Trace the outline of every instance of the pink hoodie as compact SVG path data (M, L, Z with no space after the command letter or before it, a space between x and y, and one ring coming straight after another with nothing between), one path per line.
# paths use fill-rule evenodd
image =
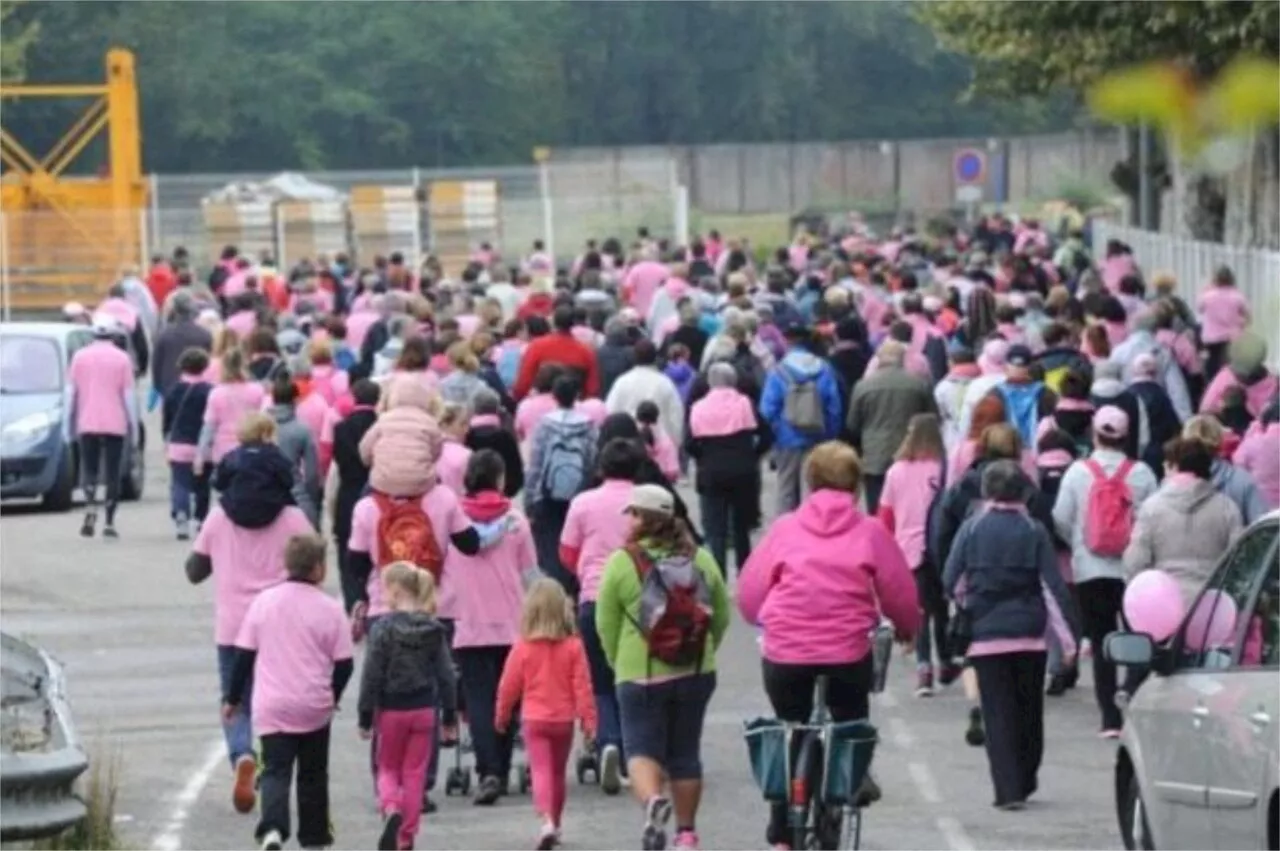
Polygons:
M263 387L259 382L246 381L216 385L210 393L205 411L204 424L213 428L213 436L209 459L216 464L230 451L238 445L238 430L240 422L245 415L259 410L267 396Z
M672 482L676 482L680 476L679 456L674 443L669 436L664 433L659 426L653 426L654 442L652 446L648 446L647 450L650 457L658 466L661 472Z
M884 612L902 635L915 635L921 620L913 574L892 536L881 524L864 516L857 507L854 495L824 488L811 494L796 511L783 515L770 527L739 575L738 606L747 622L762 625L764 657L773 662L787 664L844 664L861 660L871 651L870 636Z
M754 431L759 427L753 406L749 398L733 387L717 387L711 389L703 398L693 404L690 413L690 435L695 438L728 436L744 431Z
M446 435L443 441L440 456L437 463L437 471L440 483L448 488L461 498L465 495L464 484L466 470L472 451L452 436Z
M1272 423L1264 428L1252 428L1238 447L1232 461L1235 465L1251 473L1270 509L1280 508L1280 423Z

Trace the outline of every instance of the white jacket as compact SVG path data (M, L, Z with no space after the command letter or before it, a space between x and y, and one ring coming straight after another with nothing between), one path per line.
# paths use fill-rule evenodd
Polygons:
M1082 461L1074 461L1063 476L1052 514L1059 537L1071 543L1074 574L1076 585L1094 579L1108 578L1126 580L1123 557L1105 557L1091 551L1085 544L1084 526L1088 511L1089 494L1095 478ZM1159 488L1154 475L1146 463L1134 462L1126 479L1132 495L1135 524L1142 504ZM1099 464L1107 475L1114 474L1126 457L1122 452L1096 448L1090 457Z
M626 413L634 417L641 402L652 401L659 407L661 428L678 447L683 441L684 406L676 385L663 373L654 366L635 366L617 379L613 385L606 401L608 413Z

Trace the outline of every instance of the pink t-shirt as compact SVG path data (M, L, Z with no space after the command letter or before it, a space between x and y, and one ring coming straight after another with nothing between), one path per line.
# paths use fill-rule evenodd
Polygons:
M527 444L531 439L538 422L548 413L556 409L557 404L553 396L549 393L535 393L528 396L518 404L514 420L516 436L521 443L523 448L527 450Z
M622 284L627 304L637 310L642 317L648 317L652 301L658 289L668 276L669 271L666 266L655 261L643 261L630 268Z
M457 496L461 498L464 494L464 481L467 465L472 454L471 450L452 437L446 437L443 442L440 456L436 463L436 468L440 483L451 490Z
M351 531L348 543L349 551L368 553L375 567L368 580L369 616L384 614L388 609L383 597L382 581L377 568L380 555L377 531L380 515L377 503L372 496L366 496L357 503L353 511ZM448 564L451 536L465 531L471 524L461 510L457 496L448 487L434 487L422 497L422 507L430 522L440 550ZM449 583L446 571L440 591L442 599L447 592ZM450 616L442 611L441 616Z
M539 565L528 521L517 512L510 512L514 525L497 544L471 557L451 549L446 557L443 584L448 591L448 615L455 618L454 647L510 646L518 640L523 600L523 574Z
M630 531L630 523L624 512L635 484L628 480L612 479L595 488L580 494L571 501L561 535L560 545L580 550L577 573L581 585L580 600L593 601L597 598L604 567L610 555L624 545Z
M74 396L76 434L98 434L123 436L129 433L129 417L125 399L127 393L133 392L134 378L131 357L109 340L96 340L75 353L71 361L68 377Z
M335 707L332 680L334 662L352 659L353 651L350 629L341 603L314 584L297 581L285 581L261 592L250 605L235 643L240 648L256 651L251 712L254 734L305 733L320 729L330 722Z
M221 506L213 506L193 545L193 552L210 557L215 590L215 643L226 647L235 644L244 616L253 600L262 591L285 579L284 552L286 543L293 535L312 534L314 530L303 511L295 506L287 506L271 525L260 529L250 529L236 526L226 515Z
M575 410L585 416L598 428L608 416L608 409L605 401L597 398L589 398L579 401L575 406Z
M203 422L213 428L213 439L210 457L215 464L238 444L237 430L244 416L260 410L266 397L264 388L258 382L247 381L218 385L210 392Z
M313 391L295 405L295 413L299 421L306 426L312 437L313 442L318 446L323 435L325 422L328 417L331 408L322 395Z
M942 463L938 460L922 460L910 461L900 460L894 462L887 471L880 504L892 510L894 519L894 536L909 566L916 570L922 563L926 544L926 530L929 508L935 493L941 485Z
M680 475L679 456L675 445L669 436L664 433L660 427L654 426L654 444L647 447L649 456L658 466L663 475L673 482L677 481Z
M1205 345L1231 342L1243 332L1248 324L1249 314L1248 302L1241 292L1234 286L1211 286L1202 293L1196 303L1202 324L1200 334L1201 340Z

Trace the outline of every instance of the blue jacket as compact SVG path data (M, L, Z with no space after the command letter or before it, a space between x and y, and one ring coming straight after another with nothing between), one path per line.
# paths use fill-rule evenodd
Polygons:
M842 403L839 383L830 365L802 347L797 346L792 348L766 379L760 402L760 411L775 435L775 447L782 449L807 449L824 441L836 438L842 425ZM821 436L801 434L793 428L784 415L787 384L779 370L786 370L792 381L796 383L817 382L817 389L824 408L825 431Z

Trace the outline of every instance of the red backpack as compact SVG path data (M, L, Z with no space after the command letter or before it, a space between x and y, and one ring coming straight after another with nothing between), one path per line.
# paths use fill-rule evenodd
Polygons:
M1102 557L1117 558L1122 556L1131 538L1135 522L1134 499L1126 478L1133 466L1133 461L1126 459L1111 477L1107 476L1104 470L1096 460L1090 458L1083 462L1093 478L1089 491L1084 524L1084 544L1092 552Z
M406 561L428 571L438 581L441 575L444 559L430 520L421 506L421 497L413 497L406 499L395 499L385 494L375 492L374 497L380 514L377 529L379 559L376 567L381 568L398 561Z
M710 590L705 578L691 557L676 556L662 559L656 563L638 547L631 546L626 548L635 566L641 585L638 619L633 622L646 641L649 657L675 667L688 667L694 664L700 669L711 625Z

